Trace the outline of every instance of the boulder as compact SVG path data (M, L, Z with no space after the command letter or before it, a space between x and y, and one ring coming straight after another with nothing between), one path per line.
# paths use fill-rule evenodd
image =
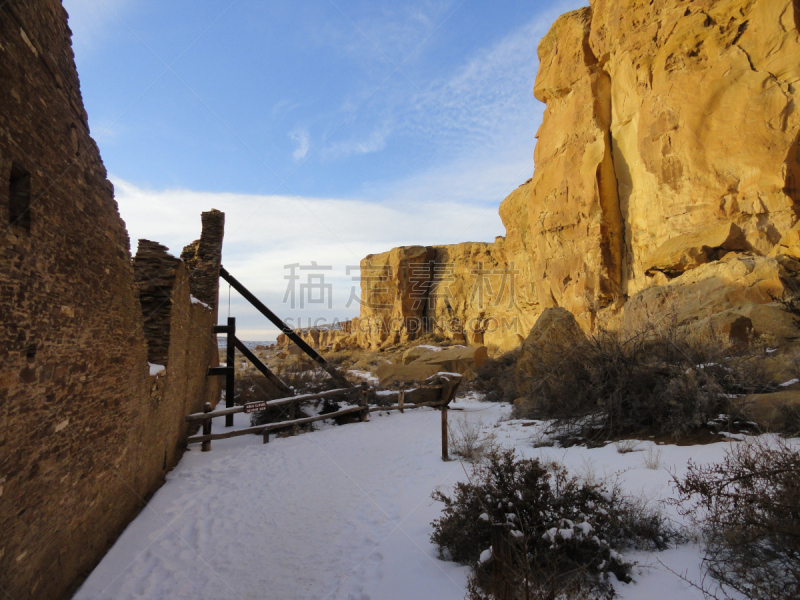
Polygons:
M396 387L401 384L409 384L421 382L439 372L441 370L435 365L412 363L407 365L385 363L377 366L376 373L381 387Z
M433 352L439 352L443 348L434 346L420 345L411 348L405 351L402 357L402 364L406 365L420 358Z
M586 340L586 336L572 313L562 307L552 307L545 310L536 322L522 345L523 353L554 346L574 345Z
M520 387L525 388L525 382L533 380L544 375L549 368L554 353L558 354L576 346L587 339L585 334L579 325L574 315L569 311L560 307L552 307L545 310L534 325L522 345L521 351L514 368L514 376ZM527 402L523 398L520 402Z
M424 351L418 358L406 364L384 364L377 367L376 374L382 387L389 387L399 382L406 383L423 381L427 378L440 372L459 373L467 379L472 379L477 375L477 371L489 355L486 346L469 347L455 346L436 351Z
M486 346L454 346L445 348L438 352L431 352L424 354L410 364L414 365L423 364L436 366L439 372L459 373L470 379L474 377L477 371L489 355Z

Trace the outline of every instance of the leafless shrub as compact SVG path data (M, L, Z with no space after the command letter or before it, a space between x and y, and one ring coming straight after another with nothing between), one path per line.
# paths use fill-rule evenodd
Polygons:
M720 582L727 597L732 590L758 600L774 600L800 597L800 453L780 438L762 438L732 445L722 463L702 466L690 462L687 476L674 479L679 496L676 502L682 514L703 532L706 552L704 563L710 574Z
M795 326L800 329L800 296L796 293L790 293L785 291L780 297L778 297L771 295L772 300L780 305L788 313L793 316Z
M290 357L278 364L276 373L289 387L293 388L296 394L316 393L336 388L336 384L327 372L322 369L308 357L297 355Z
M551 419L562 444L581 442L590 443L632 435L686 434L729 412L731 397L776 391L782 380L768 360L766 348L756 344L728 344L711 331L701 334L687 332L669 321L657 325L650 325L635 333L601 331L583 342L559 343L510 354L493 361L487 361L482 369L484 386L497 388L486 397L495 400L517 400L514 415L519 418Z
M496 435L492 433L485 434L483 420L471 421L463 416L453 420L452 425L449 429L449 443L450 451L455 455L460 456L466 460L472 462L480 459L486 454L496 449Z
M242 405L251 402L275 399L283 395L262 373L247 373L238 375L235 379L235 405Z
M519 348L493 359L485 360L477 372L477 377L472 385L474 389L484 394L484 400L492 402L512 402L520 397L517 381L514 376L514 371L521 352Z
M800 406L787 403L783 403L779 408L780 420L783 424L784 433L790 436L795 437L800 436Z
M652 445L650 445L643 455L643 460L644 464L648 469L655 470L659 469L662 452L661 450Z
M615 442L615 446L619 454L624 454L634 452L638 447L641 441L633 439L629 439L625 440L620 440Z

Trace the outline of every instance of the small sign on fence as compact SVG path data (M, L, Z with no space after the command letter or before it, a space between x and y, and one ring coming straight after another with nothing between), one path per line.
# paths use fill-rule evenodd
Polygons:
M247 403L243 405L244 411L246 413L252 413L262 411L267 409L267 401L257 401L255 402Z

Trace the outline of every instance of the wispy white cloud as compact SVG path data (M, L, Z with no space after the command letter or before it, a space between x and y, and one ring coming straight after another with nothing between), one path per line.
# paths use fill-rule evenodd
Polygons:
M513 145L532 147L534 133L544 108L531 94L538 67L537 45L564 7L559 6L553 10L539 14L489 47L478 50L470 59L452 72L450 76L434 82L412 96L405 126L413 135L423 135L455 149L468 151L475 148L490 152ZM408 98L398 100L399 107L408 104ZM573 0L570 5L580 6L586 2Z
M461 3L461 0L427 0L423 2L387 4L380 7L380 13L367 15L357 21L358 26L373 43L396 64L408 59L410 54L427 38L457 5Z
M275 103L270 110L270 113L273 119L284 116L301 105L301 103L285 98L283 98Z
M532 90L538 66L537 47L540 40L562 11L585 5L586 0L566 0L545 13L541 12L490 46L478 49L467 61L454 67L440 78L428 81L411 81L400 74L385 83L379 91L369 96L373 90L361 90L343 102L342 113L356 112L346 127L338 131L320 152L323 158L345 158L356 154L383 149L395 137L425 141L429 148L442 148L436 155L457 162L485 160L489 169L501 158L506 162L508 153L526 161L532 156L535 135L545 107L533 97ZM420 16L419 23L435 22ZM414 19L400 20L410 27ZM388 18L387 28L397 27ZM377 19L374 31L381 31ZM417 34L406 32L409 39ZM382 123L392 123L388 130ZM364 25L365 32L373 31ZM338 139L349 134L349 139Z
M390 132L390 128L386 127L374 131L366 137L362 139L353 139L334 142L326 146L322 149L321 154L324 158L346 158L353 155L367 154L377 152L383 150L386 146L386 139Z
M357 268L362 258L403 245L434 245L452 240L465 241L465 232L471 232L472 239L490 241L503 230L495 209L478 204L439 199L432 204L427 196L403 195L400 189L387 203L364 199L321 198L214 193L178 189L168 190L148 190L112 177L121 214L126 223L135 253L140 237L165 244L175 256L184 246L200 236L200 212L215 208L226 212L226 234L223 251L224 265L283 318L340 318L358 315L358 303L346 306L352 292L359 289ZM283 303L289 272L284 266L296 263L309 265L313 262L334 267L324 275L333 285L333 309L310 304L303 311ZM257 331L264 331L263 318L234 295L235 314L249 339L265 339ZM222 303L227 305L227 294L223 293Z
M300 160L304 158L309 150L310 138L308 130L304 128L297 127L290 132L289 135L290 139L296 143L297 145L293 153L294 160Z
M342 27L328 27L319 33L336 50L352 56L365 66L376 65L386 66L387 61L395 65L407 60L410 56L436 29L454 8L461 4L464 0L427 0L392 4L364 3L357 10L347 6L340 0L331 0L331 3L342 16L346 25Z

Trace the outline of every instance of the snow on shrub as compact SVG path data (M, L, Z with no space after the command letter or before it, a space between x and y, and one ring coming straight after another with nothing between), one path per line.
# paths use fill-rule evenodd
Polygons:
M437 490L432 496L444 504L442 517L433 522L432 542L438 546L441 557L474 566L474 570L469 589L470 598L479 599L492 592L492 528L497 524L504 524L512 550L510 558L511 584L521 598L535 598L544 588L560 594L570 589L570 597L612 597L614 592L608 580L611 574L621 581L630 581L630 565L618 551L632 545L663 548L669 535L661 514L648 510L622 496L617 488L603 483L591 483L570 475L563 466L526 459L517 459L513 450L489 453L483 462L474 465L470 481L457 483L452 498Z

